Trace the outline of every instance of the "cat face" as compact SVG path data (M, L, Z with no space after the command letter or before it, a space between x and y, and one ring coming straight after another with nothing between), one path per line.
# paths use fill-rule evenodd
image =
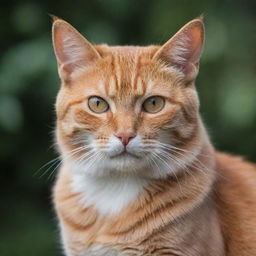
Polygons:
M198 144L200 135L199 131L198 100L193 81L196 76L203 40L203 25L200 19L191 21L163 46L135 47L110 47L106 45L93 46L85 39L70 25L62 20L56 19L53 26L53 42L62 84L56 103L57 113L57 138L64 160L68 163L77 171L99 176L120 173L133 174L154 177L161 177L173 171L183 167L192 158Z

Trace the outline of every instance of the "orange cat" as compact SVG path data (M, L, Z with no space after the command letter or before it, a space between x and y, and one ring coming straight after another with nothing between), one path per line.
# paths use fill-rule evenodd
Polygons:
M256 168L242 159L224 154L216 153L210 142L199 114L199 102L194 82L198 72L200 58L204 41L204 26L201 17L193 20L187 24L162 46L139 47L135 46L124 46L92 45L68 23L55 17L53 25L53 43L62 84L56 102L57 116L56 135L62 158L62 163L54 189L54 201L59 220L63 245L66 255L71 256L163 255L204 256L251 256L256 254Z

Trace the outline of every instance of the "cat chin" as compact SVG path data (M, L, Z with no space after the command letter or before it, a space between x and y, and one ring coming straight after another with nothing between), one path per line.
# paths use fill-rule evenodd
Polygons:
M113 157L106 156L105 158L95 162L94 164L90 164L85 163L82 165L78 164L74 161L70 161L67 163L70 168L74 173L87 174L91 176L97 176L101 177L105 176L122 175L142 175L149 170L149 165L145 158L141 158L127 154L124 154Z
M74 161L69 161L64 164L67 164L71 170L73 174L78 174L91 176L96 177L104 177L125 176L123 177L131 176L149 178L163 178L169 175L174 174L178 170L176 164L170 162L168 166L156 160L153 163L147 156L141 157L134 156L130 155L123 154L115 157L111 157L107 156L104 158L91 164L90 163L78 164Z

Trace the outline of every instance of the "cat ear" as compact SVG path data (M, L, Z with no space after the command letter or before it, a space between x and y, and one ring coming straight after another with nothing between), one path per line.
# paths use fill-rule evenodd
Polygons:
M177 68L182 71L188 80L193 80L196 76L198 71L199 63L201 55L204 42L204 27L203 20L201 17L191 21L184 26L168 41L158 50L154 56L154 58L160 59L162 61L168 66L172 66Z
M100 58L99 54L89 41L87 41L75 28L65 21L56 17L53 17L52 35L54 51L55 53L58 65L59 74L62 80L67 81L71 79L76 71L86 68L96 60Z

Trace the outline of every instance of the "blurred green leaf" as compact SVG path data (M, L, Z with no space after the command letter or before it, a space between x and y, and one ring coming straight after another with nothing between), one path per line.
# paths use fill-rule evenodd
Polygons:
M26 89L27 86L31 84L28 82L34 79L41 74L45 72L50 72L53 67L53 63L55 63L50 43L50 39L42 37L30 41L18 44L10 50L5 53L2 58L0 65L0 92L9 93L18 93Z
M118 44L119 40L115 30L108 24L102 21L103 22L97 21L99 22L95 22L89 26L85 32L82 31L82 34L91 39L91 41L95 44L99 44L106 43L111 45Z
M227 29L224 24L220 19L210 18L207 20L206 33L206 40L204 52L202 60L204 61L202 63L209 61L212 61L220 58L225 55L225 52L228 46L227 33Z
M23 123L23 114L21 105L19 101L14 97L7 95L1 95L0 98L0 126L9 132L13 132L18 131L21 127Z
M14 10L11 17L12 21L12 22L17 32L26 34L31 33L39 32L41 27L44 23L44 19L46 18L46 13L44 13L40 5L35 2L33 3L25 2L27 3L22 3L18 4Z
M229 83L223 81L224 86L219 90L219 96L222 103L220 106L220 117L222 121L228 122L230 126L239 127L246 127L250 126L254 124L254 118L256 115L256 75L251 75L254 74L249 72L249 67L247 70L243 69L241 71L243 72L237 72L238 76L232 76L231 78L227 78Z

